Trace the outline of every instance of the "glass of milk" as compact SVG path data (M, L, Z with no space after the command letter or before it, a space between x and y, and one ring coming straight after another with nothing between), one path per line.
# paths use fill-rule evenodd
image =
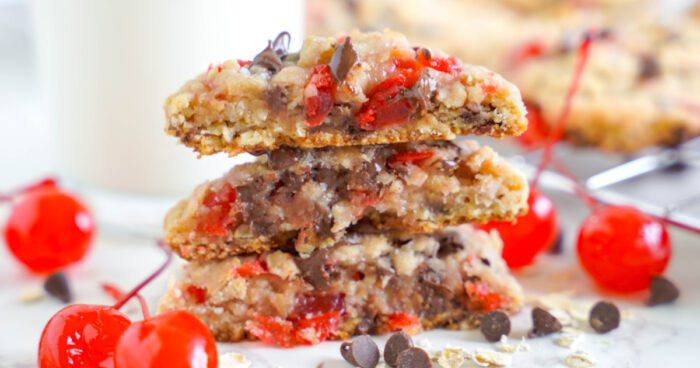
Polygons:
M282 30L292 33L292 50L301 46L304 21L304 0L273 1L180 0L33 0L32 8L38 67L46 104L45 117L51 121L59 173L87 192L99 219L122 223L126 221L161 223L163 209L158 209L154 214L141 208L156 198L169 198L166 207L172 204L172 198L185 195L205 179L217 177L237 163L251 159L247 154L229 158L222 154L198 159L195 153L164 133L165 118L162 106L166 97L177 90L185 81L206 70L209 64L233 58L250 59Z

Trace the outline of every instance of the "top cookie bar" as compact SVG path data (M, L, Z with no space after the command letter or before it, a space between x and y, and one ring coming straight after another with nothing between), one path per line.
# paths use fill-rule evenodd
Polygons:
M497 137L519 135L526 129L525 108L517 88L497 74L483 67L465 64L438 51L412 47L403 35L386 31L382 33L352 33L342 38L308 37L299 53L288 53L289 34L282 33L251 61L232 60L213 67L185 85L166 100L167 132L203 155L226 151L229 155L275 149L283 145L306 148L392 143L440 139L452 139L461 134L482 134Z

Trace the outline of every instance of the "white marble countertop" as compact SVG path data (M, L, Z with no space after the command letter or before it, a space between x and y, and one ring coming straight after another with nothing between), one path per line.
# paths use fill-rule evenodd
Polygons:
M607 335L600 335L587 331L585 339L577 348L592 354L600 367L700 367L697 349L700 339L700 290L697 286L700 281L700 247L697 236L673 230L674 253L667 275L680 286L682 296L674 305L649 308L643 306L644 295L620 296L606 295L594 287L578 265L573 252L573 234L586 209L570 197L559 195L555 197L567 234L565 238L566 252L559 256L546 256L529 269L516 273L529 293L574 292L580 301L593 301L604 298L613 300L634 316L623 321L620 328ZM0 102L3 115L0 139L0 192L50 172L52 161L47 147L51 141L44 122L40 121L36 112L37 98L31 66L31 54L26 26L26 10L22 4L11 2L0 6L0 48L3 52L0 62ZM22 303L18 298L23 291L41 288L41 280L30 275L18 265L0 243L0 367L34 367L37 344L44 323L62 306L59 302L46 298L31 304ZM162 255L149 240L123 237L101 232L85 262L69 271L78 303L109 303L110 299L99 289L100 282L109 281L126 289L138 282L161 262ZM345 367L338 352L339 343L328 342L316 346L291 349L274 349L251 343L220 345L220 351L240 351L251 359L257 367L324 367ZM572 350L556 346L550 338L529 340L531 351L514 354L512 367L557 367ZM460 332L432 331L417 337L435 349L450 345L471 349L495 347L485 342L477 331ZM164 289L168 277L162 276L144 290L144 294L153 306ZM514 328L511 337L516 339L524 335L530 326L529 314L525 311L514 317ZM0 211L0 224L7 215L8 208L2 207Z

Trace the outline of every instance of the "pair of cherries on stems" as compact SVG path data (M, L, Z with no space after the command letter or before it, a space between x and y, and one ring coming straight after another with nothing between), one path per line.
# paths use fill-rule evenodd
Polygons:
M182 311L171 312L151 317L144 300L137 293L165 269L172 258L167 250L167 260L160 268L130 292L120 298L114 306L77 304L67 306L59 311L48 321L41 335L38 353L38 363L40 368L74 367L127 368L160 367L182 367L213 368L217 366L218 357L214 338L205 326L192 314ZM81 260L89 250L95 229L93 217L82 202L73 195L59 187L54 179L48 178L14 192L0 196L0 202L14 203L4 231L4 237L11 254L35 274L46 274L60 270ZM133 322L118 309L135 297L140 300L144 321Z
M218 364L218 355L215 340L205 325L193 315L184 311L167 312L151 318L145 301L137 293L167 268L172 258L171 253L161 244L167 255L166 261L152 274L123 297L112 287L111 292L120 296L119 300L114 306L78 304L67 306L55 314L47 323L42 333L39 345L38 360L40 368L67 367L132 368L157 367L186 368L216 368ZM119 310L134 297L139 300L144 319L134 323Z
M671 253L670 240L664 223L630 206L600 205L583 189L576 185L577 195L591 206L592 211L584 220L580 226L577 244L577 251L581 265L600 286L616 292L632 292L647 288L653 276L663 273L668 264ZM518 268L532 263L538 254L551 248L558 236L558 216L553 202L537 190L541 173L553 160L553 147L561 137L584 69L588 59L593 38L593 32L588 32L579 47L579 56L573 79L567 93L563 107L552 129L547 133L543 133L544 120L538 108L531 108L528 116L533 134L526 133L525 145L532 145L535 140L544 140L544 154L532 182L528 203L530 210L514 222L490 222L480 227L487 230L497 229L504 242L503 257L511 268ZM561 164L558 169L565 175L571 177Z

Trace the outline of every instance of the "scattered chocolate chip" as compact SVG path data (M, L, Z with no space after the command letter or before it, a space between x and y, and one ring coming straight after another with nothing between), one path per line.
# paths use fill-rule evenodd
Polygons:
M670 303L676 300L680 295L679 289L668 279L659 275L653 277L650 284L650 295L647 301L647 306L653 306Z
M401 352L408 349L413 347L413 342L410 336L403 332L404 331L400 331L393 334L387 341L385 345L383 354L384 360L389 366L393 367L397 367L397 359Z
M367 335L362 335L349 342L342 343L340 348L341 354L346 361L354 366L362 368L373 368L377 365L380 356L378 347L374 341Z
M407 97L412 97L416 99L421 112L425 113L432 108L432 99L433 93L436 89L436 82L430 75L427 71L424 71L409 92L410 92Z
M620 312L616 305L610 302L600 301L591 309L589 317L589 324L597 333L606 333L619 327L620 321Z
M511 323L508 315L501 311L492 311L482 316L480 320L480 330L486 339L487 341L494 342L499 341L502 335L509 335L511 328Z
M558 230L557 236L552 246L549 250L549 253L554 255L558 255L563 253L563 231L560 227Z
M56 298L64 303L70 303L73 298L71 289L67 278L64 273L59 271L52 274L45 281L43 286L45 291L51 296Z
M658 61L654 55L648 54L643 54L639 56L639 71L638 78L642 81L646 81L658 77L661 73L661 67Z
M358 59L357 54L352 45L350 37L346 37L343 43L337 46L336 47L329 63L331 73L337 81L343 81L352 67L354 66Z
M562 326L559 320L547 311L539 307L535 307L532 311L533 328L528 332L528 337L537 337L542 336L561 331L562 330Z
M430 368L432 365L429 355L422 349L416 347L412 347L405 350L400 353L397 358L396 363L396 368Z

